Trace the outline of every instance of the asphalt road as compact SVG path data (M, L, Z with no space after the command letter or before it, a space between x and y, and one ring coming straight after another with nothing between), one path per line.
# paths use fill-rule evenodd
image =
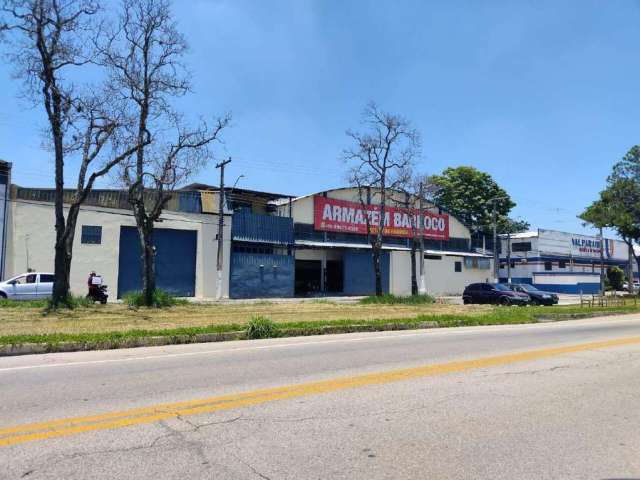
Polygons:
M57 479L186 479L387 479L564 479L640 479L640 315L547 324L374 333L4 358L0 358L0 478Z

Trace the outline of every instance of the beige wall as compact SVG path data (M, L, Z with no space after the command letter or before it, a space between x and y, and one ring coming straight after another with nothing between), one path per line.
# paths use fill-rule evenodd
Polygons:
M427 293L437 296L448 295L461 295L465 287L471 283L484 282L491 277L492 269L465 268L463 256L454 256L442 255L440 260L425 259L425 280ZM403 296L411 295L411 253L407 251L390 251L390 293ZM418 286L420 281L419 260L419 254L417 254L416 271ZM462 262L462 272L455 272L455 261Z
M81 295L86 294L86 280L89 272L94 270L103 276L109 286L110 298L115 299L117 294L120 230L120 226L135 226L135 221L131 213L121 210L92 207L85 207L80 211L76 231L71 272L71 289L74 294ZM38 271L53 272L55 235L53 205L45 203L15 201L10 204L10 217L7 250L7 278L25 272L27 268L27 247L29 254L29 267ZM188 214L168 212L162 215L162 222L157 224L157 228L164 228L194 230L198 231L196 266L196 297L201 298L215 297L217 289L216 267L217 251L217 215ZM224 252L223 295L228 297L231 217L225 217ZM81 244L82 225L102 226L102 241L101 245Z
M447 256L443 255L440 260L433 260L429 259L425 260L425 279L427 292L432 295L461 295L465 287L471 283L484 282L492 277L492 269L482 269L466 268L464 264L464 257L460 256ZM455 272L455 262L458 261L462 263L462 272Z

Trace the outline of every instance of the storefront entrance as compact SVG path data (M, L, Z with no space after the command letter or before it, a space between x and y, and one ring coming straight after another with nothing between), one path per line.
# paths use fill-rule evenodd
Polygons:
M295 295L299 295L301 296L318 294L321 292L322 280L322 260L295 260Z
M343 264L342 260L327 260L326 263L325 292L329 294L341 294L343 291L344 280L343 279Z

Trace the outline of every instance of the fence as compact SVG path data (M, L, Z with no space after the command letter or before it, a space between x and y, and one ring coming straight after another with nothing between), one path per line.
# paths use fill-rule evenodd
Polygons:
M616 295L598 295L582 296L581 294L580 301L580 306L593 307L603 307L632 305L637 306L638 296L627 297Z

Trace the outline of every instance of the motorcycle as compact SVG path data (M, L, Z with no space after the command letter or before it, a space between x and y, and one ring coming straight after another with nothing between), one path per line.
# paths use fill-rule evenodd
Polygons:
M86 297L88 299L93 300L93 302L99 302L106 305L108 297L107 290L107 285L96 285L90 289Z

